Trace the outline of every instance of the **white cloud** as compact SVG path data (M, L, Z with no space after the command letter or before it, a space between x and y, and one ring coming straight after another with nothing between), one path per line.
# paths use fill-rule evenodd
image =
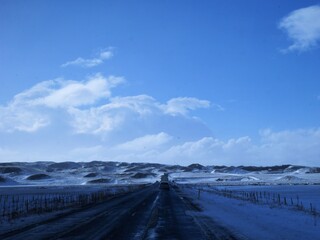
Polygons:
M305 129L291 130L275 132L269 129L260 132L260 137L259 141L255 142L248 136L224 140L212 137L204 137L191 141L178 141L174 136L164 132L153 134L142 135L138 137L117 145L107 147L99 150L100 159L106 159L118 161L155 162L186 165L193 163L198 163L206 165L231 165L235 166L242 165L268 165L293 164L311 166L319 166L320 146L320 129ZM96 151L94 156L98 156Z
M178 114L185 115L191 110L194 110L198 108L206 108L210 107L210 102L205 100L200 100L195 98L185 97L181 97L177 98L174 98L169 100L166 105L163 105L164 112L169 114L176 115Z
M120 125L123 121L122 115L113 114L103 110L100 106L95 108L93 108L82 110L76 108L72 108L68 109L68 112L72 118L70 124L74 129L76 133L95 134L99 134L112 131Z
M7 132L21 131L28 132L34 132L41 128L42 128L50 124L50 119L46 113L41 113L36 109L27 106L22 104L17 105L14 103L7 106L0 106L0 131Z
M158 104L152 97L145 95L140 95L136 96L120 97L110 98L108 103L103 105L91 107L87 109L70 108L68 111L72 118L71 124L77 133L98 134L114 131L118 128L122 127L123 124L127 125L129 121L130 122L137 120L142 116L146 114L154 115L153 114L159 113Z
M62 79L51 80L42 82L25 91L14 96L13 100L5 106L0 106L0 131L10 132L15 131L34 132L49 125L52 121L50 116L54 114L54 108L58 107L67 109L77 107L81 107L94 104L101 99L107 99L111 97L111 89L124 81L125 80L121 77L110 76L106 78L100 74L97 74L84 81L62 80Z
M74 129L75 133L88 134L100 134L104 135L125 129L130 132L126 139L137 136L139 129L149 129L144 134L154 134L154 132L161 132L165 130L171 132L176 131L173 126L187 125L203 132L208 132L202 122L188 117L188 113L192 110L202 107L209 107L209 101L192 98L174 98L165 103L159 102L152 97L147 95L142 95L119 97L111 97L111 89L126 81L121 77L117 77L113 76L105 77L101 74L96 74L83 81L57 79L42 82L16 95L10 103L5 106L0 106L2 110L0 114L0 131L17 131L34 132L51 124L54 124L58 117L63 116L65 124L68 124ZM187 135L183 133L179 135Z
M320 40L320 6L315 5L308 7L299 9L292 12L287 16L281 20L279 24L279 28L283 30L287 33L289 38L293 41L293 44L283 51L285 52L292 51L305 51L317 46Z
M125 81L122 77L109 76L108 78L103 77L101 74L97 74L89 78L89 80L85 82L69 81L63 82L61 85L61 81L57 89L51 89L50 94L42 98L39 98L34 101L35 104L41 104L50 107L73 107L86 105L90 105L94 104L97 100L109 98L111 95L110 89Z
M113 57L113 52L110 50L106 50L108 51L101 51L99 56L101 60L105 60L109 59Z
M187 121L194 121L193 126L203 123L198 123L194 120L189 120L185 119L190 109L195 109L204 106L199 103L204 103L206 107L209 105L209 101L199 100L191 97L192 103L188 106L189 101L181 102L181 104L173 110L166 104L162 104L154 99L153 97L146 95L139 95L135 96L119 97L110 98L109 103L95 107L91 107L88 109L82 109L72 108L68 110L73 119L71 124L75 129L77 133L101 134L118 130L119 128L126 129L130 126L134 128L139 126L143 129L149 128L153 130L156 126L158 131L162 131L160 126L164 127L163 125L168 124L175 125L173 117L179 117L175 115L179 113L181 118ZM170 122L163 123L160 119L164 121L168 121ZM165 117L167 116L172 116L171 119ZM131 128L130 132L135 132ZM174 98L172 102L177 101ZM184 100L188 98L180 98ZM194 104L198 102L198 105Z
M160 103L157 102L153 97L146 95L135 95L137 96L118 97L112 98L110 104L108 104L102 107L104 110L119 109L127 109L137 113L137 114L142 115L154 113L160 111Z
M320 129L305 129L274 132L268 129L260 132L260 142L253 142L251 138L247 136L225 140L209 137L204 137L194 141L190 141L179 143L175 142L173 136L170 137L170 144L164 145L166 148L154 148L139 152L134 150L127 149L121 153L120 151L115 153L116 159L127 161L147 161L162 162L164 158L167 163L187 165L193 163L198 163L210 165L259 165L294 164L312 166L319 166L320 146ZM153 158L149 157L153 154Z
M210 165L239 165L245 163L247 164L252 162L253 159L251 157L248 153L251 149L252 145L250 137L243 137L236 139L230 139L226 141L219 139L211 137L205 137L195 141L186 142L182 144L173 146L159 156L162 158L167 159L174 164L185 164L198 163ZM259 159L255 159L256 161Z
M196 162L205 164L244 165L267 165L291 163L305 165L319 165L320 147L320 129L305 129L277 132L267 129L260 132L260 140L255 142L248 136L224 140L213 137L211 132L203 122L194 117L190 117L191 111L200 108L207 108L216 104L195 98L180 97L171 99L163 103L148 95L124 96L118 96L112 97L111 90L125 80L120 77L109 76L105 77L99 73L83 81L79 81L58 79L42 82L23 92L18 94L6 105L0 107L0 141L20 153L0 149L0 156L5 155L17 161L46 159L55 160L86 160L98 159L105 160L159 162L184 165ZM16 145L12 138L21 136L30 139ZM59 143L62 150L57 153L57 149L51 147L59 142L59 139L67 139ZM45 127L48 129L42 135L36 131ZM29 133L22 135L13 135L18 131ZM7 136L10 136L12 145L6 143ZM49 143L48 139L57 139ZM72 146L63 146L68 142ZM47 141L48 147L44 148Z
M104 61L109 59L113 57L112 47L107 50L104 50L100 52L96 58L88 59L86 59L79 57L77 59L70 61L67 62L61 65L61 67L76 66L84 67L85 68L89 68L102 64Z
M141 151L154 150L161 146L162 146L167 143L173 138L167 134L163 132L160 133L152 135L147 135L133 139L133 140L125 142L117 146L116 148L120 150L129 151L134 151L132 152Z
M120 77L110 76L107 78L98 73L90 77L85 81L64 80L60 79L52 80L42 82L27 90L15 96L11 104L12 105L16 106L21 104L31 106L43 106L55 108L56 107L71 107L87 105L91 105L100 99L108 99L111 95L111 89L124 82L124 78Z
M259 158L266 161L268 159L273 162L292 162L303 165L307 163L311 165L319 165L320 147L320 129L299 129L290 131L286 131L274 132L268 129L261 132L261 144L257 150Z

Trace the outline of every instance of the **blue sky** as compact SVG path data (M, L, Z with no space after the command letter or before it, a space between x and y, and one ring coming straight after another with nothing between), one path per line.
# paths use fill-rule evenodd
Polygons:
M266 165L287 163L313 165L320 165L320 6L318 1L247 1L135 1L0 1L0 123L0 161L71 160L75 161L104 160L159 162L184 165L194 162L206 164L247 165Z

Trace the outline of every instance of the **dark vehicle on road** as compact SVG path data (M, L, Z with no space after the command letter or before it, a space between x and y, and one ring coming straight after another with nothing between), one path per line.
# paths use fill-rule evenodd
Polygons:
M169 190L170 188L170 186L168 182L166 181L161 181L160 184L159 188L162 189Z

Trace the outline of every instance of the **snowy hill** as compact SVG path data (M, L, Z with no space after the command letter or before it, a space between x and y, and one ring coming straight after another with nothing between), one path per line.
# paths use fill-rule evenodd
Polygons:
M205 166L196 163L188 166L170 165L151 163L134 163L101 161L93 161L89 162L30 162L0 163L0 186L21 184L22 185L57 185L80 184L93 184L122 183L126 184L135 183L154 182L158 180L163 173L168 173L171 180L182 183L207 183L219 185L268 184L320 184L320 168L314 167L287 165L262 167L256 166Z

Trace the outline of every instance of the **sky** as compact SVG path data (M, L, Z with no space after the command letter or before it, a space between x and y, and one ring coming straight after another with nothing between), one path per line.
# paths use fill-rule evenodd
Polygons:
M320 1L276 0L264 1L248 0L240 1L196 0L110 1L45 1L1 0L0 8L0 162L27 161L89 161L94 160L140 162L154 162L185 165L196 163L207 165L271 165L290 164L320 166Z

